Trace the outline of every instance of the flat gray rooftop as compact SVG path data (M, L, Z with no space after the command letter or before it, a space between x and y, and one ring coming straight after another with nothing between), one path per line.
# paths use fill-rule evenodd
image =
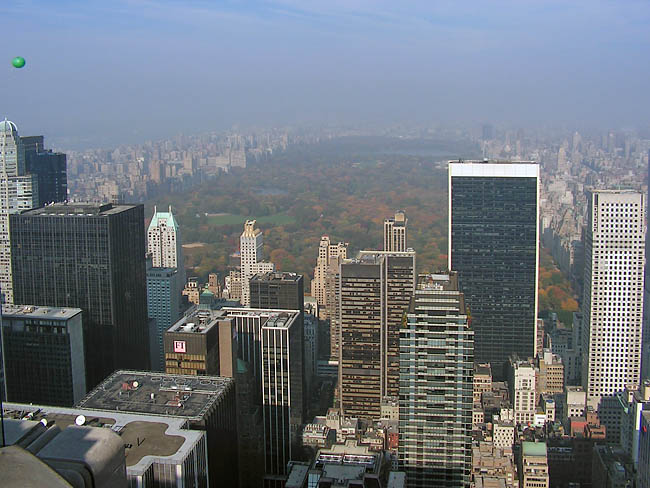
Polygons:
M154 415L189 418L200 420L222 396L234 388L234 381L228 377L177 375L136 371L116 371L80 401L77 407L87 409L109 410Z
M194 308L170 327L166 332L198 334L205 334L217 324L221 320L226 320L226 312L219 310L213 310L198 308Z
M187 419L158 416L147 414L91 410L87 409L4 403L6 437L10 444L23 439L31 440L33 430L39 430L39 435L46 431L43 421L49 429L54 425L66 433L69 426L76 427L76 421L80 414L84 416L84 425L90 427L101 427L120 436L120 441L125 447L126 464L128 472L141 475L154 460L165 458L175 462L182 461L193 448L205 435L203 431L187 429ZM32 420L18 420L28 417Z
M2 304L2 314L3 318L29 318L55 320L67 320L82 312L80 308L51 307L27 305L18 305Z
M259 273L254 275L251 279L251 281L257 281L280 282L296 282L303 276L295 273L285 272L279 272L274 272Z
M110 204L97 204L80 202L78 203L57 203L38 208L25 211L21 215L38 216L46 215L71 216L88 216L90 215L99 216L118 213L135 207L138 205Z

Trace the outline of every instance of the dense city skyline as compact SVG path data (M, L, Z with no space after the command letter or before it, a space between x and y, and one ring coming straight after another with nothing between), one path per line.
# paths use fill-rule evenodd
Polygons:
M406 7L387 0L224 0L15 1L0 5L0 78L0 470L3 486L297 488L650 488L650 235L647 231L650 178L649 3L640 0L451 2L415 0Z

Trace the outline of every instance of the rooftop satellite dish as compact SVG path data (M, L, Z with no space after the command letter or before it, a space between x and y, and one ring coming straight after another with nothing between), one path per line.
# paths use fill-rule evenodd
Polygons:
M86 420L85 416L83 415L78 415L75 420L75 424L79 426L83 426L85 424Z
M138 381L133 381L133 387L136 388L140 385L139 384Z

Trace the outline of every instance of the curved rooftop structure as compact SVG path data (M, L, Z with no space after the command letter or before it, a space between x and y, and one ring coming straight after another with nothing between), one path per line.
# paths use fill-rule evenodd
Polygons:
M8 120L7 121L6 117L4 121L0 121L0 132L5 133L13 133L17 134L18 132L17 126L12 122Z

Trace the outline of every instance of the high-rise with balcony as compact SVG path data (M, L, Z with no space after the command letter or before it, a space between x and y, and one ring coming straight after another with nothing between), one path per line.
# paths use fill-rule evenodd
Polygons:
M419 276L415 293L408 310L406 322L399 332L399 442L398 452L400 467L407 473L408 487L446 487L463 488L469 486L472 464L472 441L473 365L474 334L469 325L463 293L459 292L457 274L452 272Z
M15 123L5 120L0 122L0 273L1 303L14 303L13 284L10 238L9 215L39 206L38 192L38 185L36 177L30 174L26 174L25 165L25 151ZM24 303L41 303L39 302L20 302Z
M532 162L459 162L449 162L449 268L458 272L460 286L470 311L475 337L475 358L478 363L490 362L495 376L503 377L503 367L513 353L522 358L533 357L535 349L538 295L537 287L539 252L538 218L539 210L539 166Z
M403 211L396 211L394 218L384 219L384 232L383 251L390 251L403 252L407 250L407 224L408 220Z
M583 347L582 382L587 394L588 403L596 409L602 398L612 396L623 391L625 387L638 388L640 383L645 251L645 223L644 194L630 190L596 190L589 193L585 245L585 276L582 306L583 322Z

